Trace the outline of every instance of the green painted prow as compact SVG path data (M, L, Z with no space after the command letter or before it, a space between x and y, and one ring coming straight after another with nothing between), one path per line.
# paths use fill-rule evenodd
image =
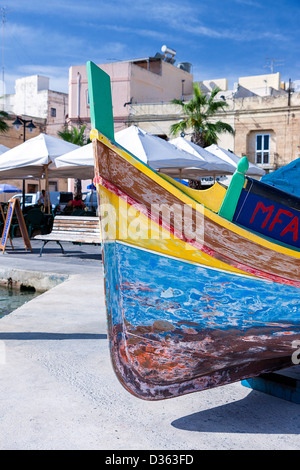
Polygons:
M237 165L237 169L233 175L229 186L227 190L222 204L219 211L219 215L232 222L236 207L239 199L245 182L245 174L249 167L249 163L247 157L242 157Z
M101 69L97 65L90 61L88 61L86 65L87 67L88 85L90 106L91 122L92 129L96 129L103 134L109 139L114 141L114 127L113 118L112 101L110 77Z

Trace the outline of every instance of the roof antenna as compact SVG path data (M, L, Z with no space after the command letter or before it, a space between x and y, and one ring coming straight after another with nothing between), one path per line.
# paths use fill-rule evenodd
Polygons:
M5 6L3 7L1 7L2 23L2 99L3 97L4 98L5 92L5 76L4 69L5 71L4 62L4 43L5 29L6 15L7 7ZM2 100L2 104L4 110L4 99Z

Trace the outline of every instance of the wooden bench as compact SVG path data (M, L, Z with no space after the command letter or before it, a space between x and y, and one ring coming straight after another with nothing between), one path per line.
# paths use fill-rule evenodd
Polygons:
M54 218L53 227L51 233L44 235L36 235L33 239L41 239L44 243L40 251L40 256L42 256L42 252L44 247L48 242L53 241L60 245L63 254L64 252L61 242L69 242L83 244L101 244L101 237L99 219L98 217L76 216L57 216Z

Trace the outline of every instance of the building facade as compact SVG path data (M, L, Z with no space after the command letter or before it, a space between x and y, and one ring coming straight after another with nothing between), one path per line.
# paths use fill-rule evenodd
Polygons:
M26 128L25 140L38 136L42 132L57 137L57 132L63 129L65 125L68 111L68 94L49 90L49 78L37 75L17 79L15 83L15 94L5 95L0 98L0 109L9 113L9 119L6 121L9 126L9 131L0 135L0 143L10 149L23 143L24 139L24 132L22 127L15 129L12 124L17 116L27 121L31 120L36 127L31 132ZM49 189L54 191L66 191L68 187L67 179L49 180ZM29 193L33 193L40 189L44 189L44 181L40 181L32 179L25 182L25 191ZM22 180L10 180L10 183L22 189Z
M222 147L231 150L239 156L246 155L250 161L262 167L268 172L283 166L300 156L300 94L296 87L292 88L290 84L282 84L279 72L255 76L240 77L232 90L228 88L228 79L205 80L199 83L203 92L208 94L217 85L221 90L217 97L226 101L228 106L213 119L225 121L232 126L235 131L234 136L228 133L220 134L218 144ZM193 95L193 76L190 72L190 64L182 68L159 57L103 64L99 66L111 77L114 124L115 132L131 125L137 125L149 133L166 138L170 137L170 126L182 118L181 109L170 102L175 98L188 101ZM69 73L69 116L68 121L70 125L87 125L87 136L90 129L90 117L86 66L72 66ZM189 132L185 138L190 139Z
M163 104L168 103L174 98L181 99L186 99L193 94L193 76L189 71L188 64L177 67L171 63L164 60L161 58L152 57L148 58L129 61L100 64L99 67L107 73L111 77L112 98L115 132L123 129L132 123L133 106L138 104L157 103ZM86 66L71 66L69 73L69 114L68 121L70 125L79 125L86 124L89 131L90 129L90 116L87 75Z
M235 100L234 105L232 102L232 109L234 106L234 126L235 130L234 147L234 151L239 155L246 155L250 161L261 166L267 171L273 171L289 163L293 160L299 157L300 133L300 93L294 93L290 96L288 92L286 95L258 97L254 97Z
M227 79L211 80L200 82L201 89L204 93L208 93L217 85L221 90L217 97L226 101L228 105L223 111L215 115L214 120L221 120L230 124L235 131L234 136L228 133L220 134L218 145L226 149L230 149L239 156L247 156L250 161L262 167L268 172L273 171L300 157L300 94L291 83L285 84L281 82L279 73L256 76L240 77L233 90L228 90ZM155 103L149 104L132 104L129 119L130 124L136 124L152 134L165 134L170 137L170 125L181 120L180 109L169 103L159 104ZM186 138L190 138L187 133Z
M57 132L61 130L65 126L68 110L68 94L55 91L49 89L49 78L44 76L36 75L25 77L16 80L15 85L15 94L0 96L0 108L12 115L29 116L34 119L44 120L44 132L50 135L57 137Z
M230 123L235 130L231 145L225 146L240 156L246 155L250 161L262 167L268 172L273 171L289 163L300 156L299 152L300 138L300 93L294 90L291 83L285 84L280 81L280 73L240 78L233 92L227 94L225 98L229 106L226 110L223 119Z

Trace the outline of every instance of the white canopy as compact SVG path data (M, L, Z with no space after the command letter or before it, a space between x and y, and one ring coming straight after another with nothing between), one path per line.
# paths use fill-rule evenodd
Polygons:
M136 126L132 126L116 133L115 138L116 142L139 159L153 168L176 178L194 178L201 176L220 174L231 174L235 171L235 167L215 157L202 149L203 153L207 155L207 159L181 149L171 143L150 134L141 129ZM93 157L92 144L88 144L55 159L55 167L49 175L60 177L77 177L83 179L93 178L94 172L94 162Z
M94 161L93 154L92 143L89 143L56 158L55 163L56 168L51 169L51 176L61 178L68 178L91 179L94 177Z
M132 126L116 133L115 138L116 142L141 160L153 168L175 178L181 177L183 179L196 179L203 176L232 175L236 169L237 163L240 159L237 155L213 145L204 149L201 147L181 137L173 139L169 142L148 133L136 126ZM49 166L49 175L66 178L73 177L84 179L94 178L94 165L92 143L91 143L55 158L55 165ZM252 175L261 176L265 171L250 162L247 174Z
M207 163L208 168L215 167L216 170L210 175L223 174L221 175L229 174L233 174L237 168L233 164L222 159L218 157L212 153L198 145L190 141L189 141L182 137L179 137L174 139L170 140L170 142L177 147L190 153L196 156Z
M183 150L169 142L148 133L136 126L132 126L116 133L115 139L117 143L154 169L173 177L190 178L195 178L199 176L218 174L232 173L235 171L227 165L227 172L222 171L211 160L210 162L188 151Z
M7 151L0 156L0 179L15 178L20 178L24 179L32 177L39 178L45 173L45 166L47 166L55 161L56 157L79 147L78 146L55 137L41 133L41 134Z
M214 144L212 145L207 147L204 149L212 153L221 159L235 166L236 169L237 164L240 160L241 157L238 156L228 150L226 150ZM246 175L259 177L264 175L265 171L261 168L257 166L250 162L249 163L249 168L246 173Z

